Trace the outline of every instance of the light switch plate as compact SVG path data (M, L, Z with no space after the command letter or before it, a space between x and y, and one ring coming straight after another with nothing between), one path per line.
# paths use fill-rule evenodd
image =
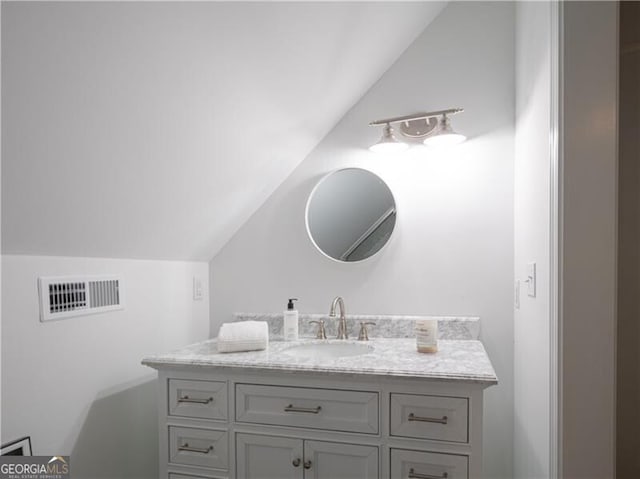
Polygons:
M202 300L203 298L203 288L202 279L195 276L193 278L193 300Z
M527 292L529 297L536 297L536 262L532 262L527 264Z

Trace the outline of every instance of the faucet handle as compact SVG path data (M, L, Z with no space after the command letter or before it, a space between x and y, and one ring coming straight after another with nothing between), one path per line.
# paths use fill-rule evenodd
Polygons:
M327 339L325 329L325 324L324 320L313 320L309 322L313 324L318 324L318 329L316 335L316 339Z
M373 322L366 322L362 321L361 323L360 321L360 330L358 338L359 341L368 341L369 339L368 334L368 330L367 325L375 325L375 323Z

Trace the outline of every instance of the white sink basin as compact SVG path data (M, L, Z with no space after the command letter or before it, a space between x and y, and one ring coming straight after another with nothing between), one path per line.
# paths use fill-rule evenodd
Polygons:
M283 353L294 357L309 359L327 359L354 356L371 353L374 347L365 344L349 343L310 343L291 347L283 351Z

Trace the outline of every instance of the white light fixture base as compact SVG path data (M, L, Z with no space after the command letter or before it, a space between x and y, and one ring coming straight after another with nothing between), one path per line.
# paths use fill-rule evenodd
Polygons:
M457 144L465 141L466 137L453 130L450 123L449 116L463 112L463 108L452 108L450 109L419 113L373 121L368 124L372 126L383 126L383 133L381 139L375 144L371 146L370 150L378 152L396 152L407 148L410 144L421 142L431 147L444 147ZM397 130L401 136L399 141L394 135L392 125L398 125Z
M400 122L400 131L405 137L417 139L421 139L432 133L439 123L436 117Z

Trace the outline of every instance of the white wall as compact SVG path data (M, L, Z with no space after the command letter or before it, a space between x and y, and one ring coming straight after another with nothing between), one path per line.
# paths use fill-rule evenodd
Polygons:
M255 214L211 262L211 325L214 336L221 322L229 320L233 311L282 312L288 297L300 297L299 309L308 312L327 312L334 295L344 296L348 313L478 315L482 317L482 338L501 382L486 391L485 424L485 470L488 478L512 478L513 401L513 324L512 320L513 242L514 10L512 3L451 3ZM338 264L316 252L305 231L304 209L307 197L316 182L329 170L348 166L359 166L376 172L388 183L396 199L398 210L396 230L383 254L361 264ZM470 141L447 153L416 149L395 157L376 156L365 148L379 139L381 131L367 126L371 120L418 111L463 106L466 112L453 118L453 126L468 134Z
M2 215L3 253L13 254L187 260L209 260L358 99L443 8L443 2L156 2L106 2L3 2L2 48L3 58L3 193Z
M73 478L157 478L157 416L155 371L142 366L140 362L145 355L178 347L206 338L208 334L208 299L193 301L193 275L199 276L207 287L208 265L204 263L2 255L2 442L30 434L35 455L71 455ZM126 301L125 310L44 323L39 322L37 276L103 273L122 274Z
M618 56L617 2L563 2L563 133L561 190L562 246L560 259L561 269L561 406L562 460L560 476L564 478L615 478L615 373L617 165L617 78Z
M619 478L640 477L640 436L638 432L640 428L640 343L640 267L640 160L640 54L640 2L621 2L620 7L620 87L619 106L620 110L619 203L618 303L617 380L617 454L616 471Z
M1 319L2 315L1 313L2 309L2 261L0 261L0 373L1 375L2 353L2 323ZM1 163L2 139L2 135L0 134L0 211L1 213L2 201L1 187L2 183L1 179L2 173ZM1 59L2 55L0 45L0 111L1 113L1 103L2 105L1 96L2 98L1 91L2 90L1 83L2 74L1 76L2 64ZM0 389L0 441L2 437L1 413L2 407L2 395ZM2 22L2 9L0 5L0 40L2 36L1 28ZM1 217L0 219L0 252L1 250L2 237L1 232ZM0 132L1 132L2 115L0 113Z
M550 284L550 226L551 222L550 185L552 171L551 142L551 22L552 4L545 2L521 2L516 5L516 110L514 208L514 273L516 281L520 281L520 307L515 309L514 320L514 478L550 478L550 306L549 302ZM530 262L536 262L537 289L535 298L528 296L526 283L527 273L526 265Z

